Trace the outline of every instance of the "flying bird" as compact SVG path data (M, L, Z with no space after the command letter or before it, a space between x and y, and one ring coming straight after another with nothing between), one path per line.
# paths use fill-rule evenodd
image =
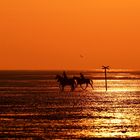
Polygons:
M80 54L80 58L84 58L84 56Z

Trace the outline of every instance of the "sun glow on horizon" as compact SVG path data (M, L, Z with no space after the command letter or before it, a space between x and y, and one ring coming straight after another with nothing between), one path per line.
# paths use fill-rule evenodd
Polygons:
M22 1L16 0L5 0L0 2L0 15L1 19L0 26L1 33L0 34L0 57L1 55L0 64L1 62L0 69L20 69L34 70L47 69L58 69L73 70L71 69L88 70L98 68L105 64L112 66L112 68L121 68L140 69L138 61L140 59L139 54L140 50L139 46L140 46L139 36L140 32L140 0L102 0L98 1L90 0L87 1L83 0L44 0L40 1L36 0L26 0Z

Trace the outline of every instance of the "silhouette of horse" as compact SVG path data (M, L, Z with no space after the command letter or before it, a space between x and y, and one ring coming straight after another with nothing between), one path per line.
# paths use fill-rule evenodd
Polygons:
M88 86L89 85L93 88L91 89L95 89L93 87L93 81L92 80L88 78L74 77L73 77L75 81L76 79L76 88L79 84L80 86L84 91ZM83 88L83 86L81 85L86 84L85 88Z
M64 91L64 87L66 86L70 86L71 87L71 91L73 91L75 89L76 83L74 79L73 78L69 78L65 79L65 78L59 75L56 75L57 82L59 82L59 89L60 87L61 91Z

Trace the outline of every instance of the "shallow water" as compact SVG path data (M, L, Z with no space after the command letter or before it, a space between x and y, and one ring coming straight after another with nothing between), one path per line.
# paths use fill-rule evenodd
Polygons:
M0 138L3 139L11 139L9 140L18 139L37 140L42 139L74 139L117 138L140 138L140 72L132 71L113 71L108 74L108 90L106 93L104 86L103 74L102 71L84 71L85 76L93 79L94 83L94 90L89 87L85 91L78 87L74 92L70 92L70 88L68 86L63 93L59 91L58 84L54 78L56 74L63 73L59 71L1 71L0 74L0 125ZM79 75L79 71L69 71L67 76Z

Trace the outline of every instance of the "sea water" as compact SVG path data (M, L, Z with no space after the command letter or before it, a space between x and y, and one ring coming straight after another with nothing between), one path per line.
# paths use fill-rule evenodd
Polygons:
M8 140L19 139L23 140L58 139L93 139L102 138L100 139L109 138L111 139L116 138L140 138L140 72L131 70L109 70L107 74L108 80L108 91L105 90L104 71L100 70L95 71L66 71L68 77L79 76L79 73L81 72L88 78L92 79L94 84L94 90L89 86L86 90L82 90L79 86L72 93L69 86L66 87L62 93L59 88L56 78L56 74L62 74L62 71L0 71L0 139Z

